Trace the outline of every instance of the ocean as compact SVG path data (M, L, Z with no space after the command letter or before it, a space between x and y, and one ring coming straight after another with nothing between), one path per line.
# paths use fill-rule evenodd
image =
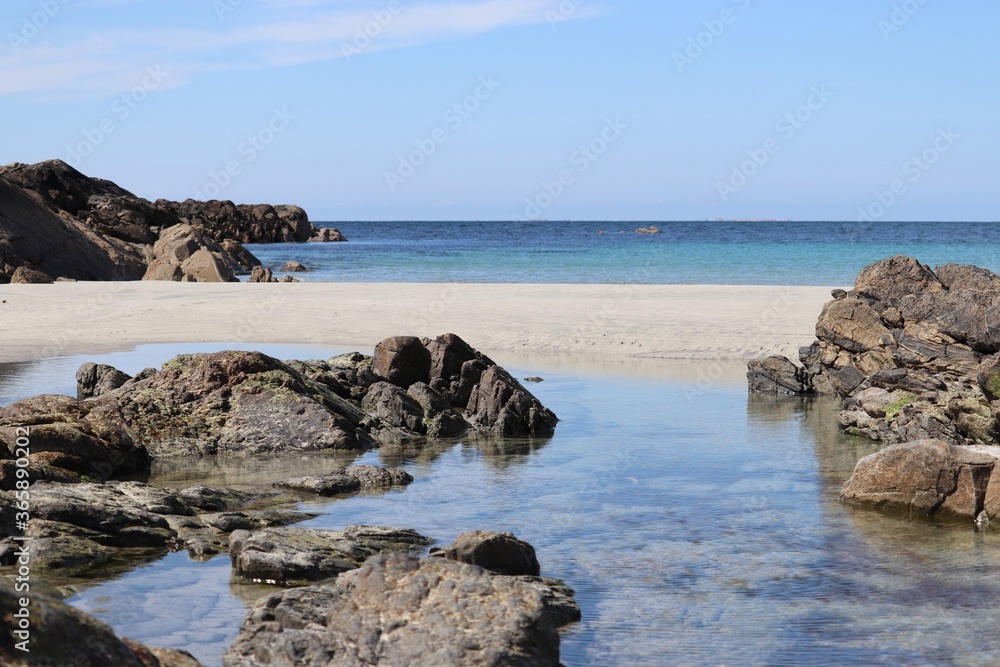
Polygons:
M971 263L1000 272L1000 223L804 222L354 222L315 222L342 230L348 243L251 245L247 246L265 265L278 269L293 258L313 270L296 276L308 281L368 282L733 284L849 286L861 268L877 260L897 254L911 255L926 264ZM661 229L662 234L636 234L635 230L652 224Z

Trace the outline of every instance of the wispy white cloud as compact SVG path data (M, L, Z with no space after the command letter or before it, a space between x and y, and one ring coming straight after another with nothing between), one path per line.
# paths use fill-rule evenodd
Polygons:
M344 44L354 44L355 36L374 20L370 4L345 0L246 0L233 11L243 13L223 21L191 27L168 27L140 25L96 28L67 40L65 32L51 35L43 34L17 53L0 54L0 96L18 93L59 92L69 95L99 95L117 92L129 86L129 78L153 63L166 66L176 75L174 86L206 70L279 67L342 57ZM507 27L549 23L561 0L439 0L414 4L399 2L400 11L381 27L363 51L369 53L446 40L466 38ZM138 4L148 0L90 0L97 3ZM573 19L590 15L592 11L574 12Z

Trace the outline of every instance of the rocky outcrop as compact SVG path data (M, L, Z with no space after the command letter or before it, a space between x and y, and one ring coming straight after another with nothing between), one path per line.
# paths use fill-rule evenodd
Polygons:
M18 615L22 613L21 600L25 598L25 594L0 583L0 619L4 628L4 636L0 643L0 663L8 667L66 667L72 665L98 665L112 667L200 667L200 663L185 651L154 648L130 640L118 638L110 627L85 613L35 590L30 590L30 605L25 609L29 615L28 627L24 635L17 634L20 626ZM19 650L15 644L26 640L25 651Z
M174 280L186 282L238 282L234 272L242 270L240 264L227 253L221 245L207 239L196 229L189 224L180 223L164 229L152 249L152 259L143 280Z
M748 376L751 392L778 394L833 394L846 399L838 423L849 433L891 443L937 438L953 445L999 444L1000 376L994 370L1000 358L1000 277L978 267L951 264L939 267L936 273L913 258L898 256L875 263L861 271L851 292L835 290L834 299L824 307L816 325L816 342L800 351L801 367L780 356L750 362Z
M44 272L32 269L25 266L19 266L13 273L10 278L10 283L15 284L50 284L55 281Z
M852 476L844 485L841 496L845 503L872 507L912 515L930 516L934 515L976 519L985 511L987 516L996 517L1000 504L1000 458L979 448L952 445L939 440L922 440L890 446L859 461Z
M240 243L301 242L313 240L343 240L336 230L316 230L302 209L295 206L237 205L227 201L149 202L109 181L88 177L58 159L31 165L17 163L0 168L0 280L8 283L19 268L19 278L43 276L84 280L136 280L142 278L157 280L230 280L230 273L248 271L261 263ZM196 248L190 248L181 259L169 253L162 256L153 248L178 225L190 226L199 240Z
M258 602L243 624L240 635L224 658L224 667L249 667L262 664L307 667L325 667L375 665L437 665L441 667L496 667L516 665L552 667L559 666L559 635L540 593L530 585L511 578L494 577L481 568L443 559L421 559L403 554L370 558L362 568L341 575L333 584L294 589L269 596Z
M306 272L310 270L300 262L296 260L290 260L281 267L280 271L288 273L289 272L295 273L300 272Z
M296 528L273 528L256 532L238 531L232 533L229 546L234 575L247 581L287 586L332 579L344 572L358 568L370 557L378 553L407 552L424 548L433 541L410 529L369 526L350 526L341 531L315 530Z
M32 464L53 466L90 480L141 477L149 473L150 458L193 455L244 456L268 453L332 450L362 451L384 443L396 443L425 436L447 437L473 429L485 434L507 436L548 435L555 427L557 418L498 365L488 366L473 386L468 409L450 403L427 382L450 386L424 365L409 390L378 378L374 359L357 353L324 361L282 362L256 352L231 351L208 354L182 355L166 363L161 370L149 369L132 378L109 366L86 364L78 371L78 397L38 396L0 409L0 440L8 457L14 450L15 428L31 429ZM322 493L339 493L352 490L337 480L308 479L297 483L298 487ZM364 483L393 473L356 473Z

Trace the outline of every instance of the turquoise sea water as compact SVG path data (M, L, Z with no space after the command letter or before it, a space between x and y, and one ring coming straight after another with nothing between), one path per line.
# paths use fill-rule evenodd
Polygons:
M585 618L563 633L563 663L569 667L693 665L991 665L1000 663L1000 636L994 631L1000 608L1000 531L975 532L971 525L911 521L841 506L837 493L859 457L876 449L872 443L843 436L836 427L836 401L816 399L749 397L737 366L708 384L695 363L661 375L600 374L509 364L516 376L541 375L546 380L531 389L562 418L554 438L506 442L504 448L483 449L467 441L363 453L357 461L402 467L416 478L411 486L384 494L304 501L303 508L322 514L303 526L337 529L356 523L410 526L446 544L463 531L480 528L511 530L536 546L544 574L565 578L575 590ZM233 583L226 555L198 563L183 552L134 565L126 572L78 590L69 602L109 622L120 634L153 644L187 648L209 666L217 667L250 605L265 589ZM230 344L151 346L111 355L44 360L0 368L0 405L34 392L73 391L73 371L83 359L114 364L131 373L181 352L226 349ZM267 484L283 477L334 468L335 462L315 455L239 461L182 461L158 466L151 483L170 486ZM256 345L279 358L323 357L343 350Z
M1000 223L714 222L526 222L344 222L315 224L338 227L348 238L348 243L249 245L263 263L277 269L293 258L316 270L298 276L310 281L376 282L474 282L716 284L847 285L866 264L897 254L908 254L927 264L972 263L1000 272ZM654 224L664 233L651 235L635 234L635 229Z

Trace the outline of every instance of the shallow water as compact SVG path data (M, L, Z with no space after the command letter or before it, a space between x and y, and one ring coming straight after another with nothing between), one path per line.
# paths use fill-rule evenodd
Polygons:
M502 449L469 443L429 447L419 451L390 449L364 454L359 461L402 465L417 479L410 487L383 494L303 503L302 508L324 513L303 526L338 529L356 522L409 526L446 544L463 531L479 528L509 530L534 544L545 575L562 577L576 589L585 620L564 633L562 653L565 666L595 665L840 664L984 665L1000 663L1000 636L994 631L1000 615L1000 532L975 533L970 524L934 524L844 508L836 495L858 457L875 450L872 444L842 436L835 427L836 404L825 400L749 398L739 379L699 384L696 374L658 378L530 368L515 369L518 376L541 374L547 381L530 387L562 420L554 437L546 441L508 441ZM110 623L118 633L153 644L187 648L208 665L216 665L237 631L249 603L266 589L231 584L226 556L200 563L179 552L78 592L70 602ZM269 483L294 467L332 465L332 461L294 459L289 461L160 467L155 483L184 484L205 477L240 484ZM175 355L177 346L148 346L132 353L135 370ZM278 356L322 356L281 348L270 348ZM31 371L41 378L49 362L37 362Z

